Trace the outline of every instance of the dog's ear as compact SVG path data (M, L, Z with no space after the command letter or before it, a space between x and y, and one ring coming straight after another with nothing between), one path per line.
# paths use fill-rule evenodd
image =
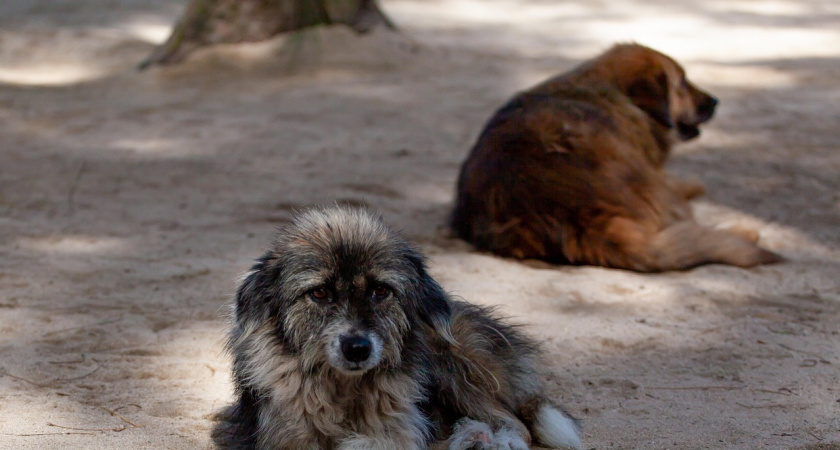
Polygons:
M420 298L418 304L418 313L421 319L426 323L431 326L440 337L452 345L458 345L451 333L450 323L451 315L451 309L450 300L440 285L432 278L428 274L422 273L420 289Z
M428 325L444 340L452 345L457 345L450 328L451 308L450 299L443 289L427 272L423 257L418 253L411 251L407 256L416 271L417 277L416 291L414 300L416 313L420 320Z
M278 288L279 269L272 264L268 254L257 261L251 268L249 272L241 282L236 292L235 315L238 321L256 321L261 322L278 313L279 302L273 301Z
M636 106L640 108L652 118L669 129L674 127L670 109L670 90L668 77L666 73L660 70L656 73L650 73L634 81L628 86L626 94Z

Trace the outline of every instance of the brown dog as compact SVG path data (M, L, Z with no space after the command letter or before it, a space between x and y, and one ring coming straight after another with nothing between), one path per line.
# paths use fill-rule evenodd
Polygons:
M668 56L641 45L627 44L615 46L602 55L514 97L491 118L462 167L457 188L457 200L450 223L457 235L481 249L516 258L536 258L558 263L587 264L649 272L686 269L707 263L722 263L745 267L781 261L780 256L756 246L757 233L749 230L718 230L700 226L693 220L688 200L704 192L701 185L672 180L662 168L674 143L698 137L698 125L711 119L718 101L686 80L684 70Z

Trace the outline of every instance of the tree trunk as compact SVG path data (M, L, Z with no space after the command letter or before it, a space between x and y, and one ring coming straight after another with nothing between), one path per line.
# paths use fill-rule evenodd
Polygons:
M358 33L366 33L380 23L390 29L396 28L379 8L375 0L192 0L183 16L179 19L167 41L156 48L139 66L141 70L154 65L164 65L180 62L195 49L203 46L224 43L254 42L268 39L279 34L318 25L341 24L349 26Z

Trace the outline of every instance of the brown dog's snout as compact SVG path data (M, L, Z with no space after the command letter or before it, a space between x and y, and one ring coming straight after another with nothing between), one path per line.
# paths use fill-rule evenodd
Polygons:
M370 340L362 336L347 336L341 338L340 345L342 353L347 360L351 362L358 363L365 361L368 359L372 351L372 344Z
M714 97L708 94L704 94L704 98L700 103L697 108L698 122L703 122L709 120L713 115L715 110L718 103L718 100Z

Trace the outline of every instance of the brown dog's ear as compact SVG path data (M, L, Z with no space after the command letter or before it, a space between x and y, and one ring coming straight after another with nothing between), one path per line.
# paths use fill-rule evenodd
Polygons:
M670 92L667 73L661 71L654 76L647 76L634 81L628 86L626 94L636 106L640 108L652 118L667 128L673 128L674 124L671 116L670 105Z

